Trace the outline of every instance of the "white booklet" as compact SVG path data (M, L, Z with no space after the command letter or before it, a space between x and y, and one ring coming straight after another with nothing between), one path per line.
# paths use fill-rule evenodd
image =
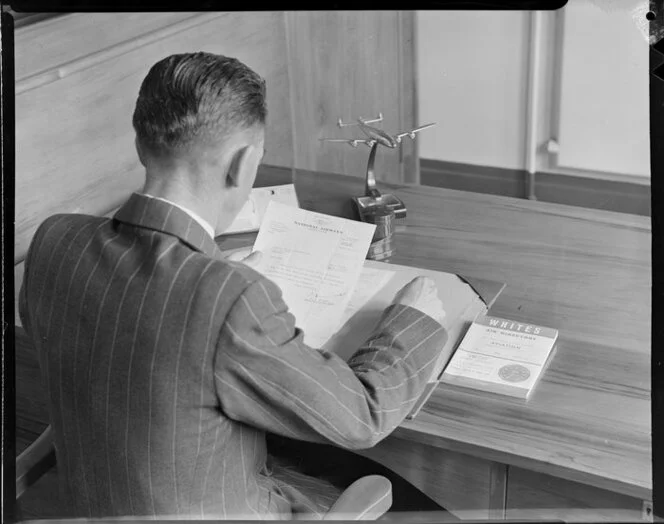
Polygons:
M532 391L549 360L558 336L556 329L489 316L484 316L473 322L450 361L442 376L442 382L526 399Z
M271 201L267 207L253 249L262 252L262 257L256 269L280 286L285 301L296 320L296 326L304 331L305 343L313 347L321 347L333 335L350 312L347 310L361 273L366 255L375 230L375 225L313 212ZM370 299L360 289L360 295L350 309L358 308L357 303Z

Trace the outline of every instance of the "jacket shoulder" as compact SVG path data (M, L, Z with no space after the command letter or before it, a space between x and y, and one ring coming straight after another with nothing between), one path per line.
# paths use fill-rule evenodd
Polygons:
M38 226L33 238L47 234L56 233L64 229L74 226L92 223L97 223L110 222L111 218L79 214L74 214L60 213L48 217Z
M102 224L104 222L109 222L110 218L78 214L57 214L50 216L40 223L32 237L28 253L39 250L39 248L45 241L56 242L64 236L68 230L78 230L87 224L94 223Z

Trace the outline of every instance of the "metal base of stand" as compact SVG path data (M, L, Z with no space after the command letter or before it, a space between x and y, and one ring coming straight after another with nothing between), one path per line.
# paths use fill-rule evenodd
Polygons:
M384 194L376 198L372 196L354 197L352 200L357 211L361 218L371 211L374 208L384 206L394 211L395 215L395 219L405 218L407 213L406 207L402 200L391 194Z
M360 219L364 220L364 217L377 207L387 207L393 211L396 219L402 218L406 217L406 207L402 200L391 194L381 194L377 187L374 172L374 167L376 151L379 144L375 143L372 147L367 165L365 195L360 197L354 197L352 200L358 212Z

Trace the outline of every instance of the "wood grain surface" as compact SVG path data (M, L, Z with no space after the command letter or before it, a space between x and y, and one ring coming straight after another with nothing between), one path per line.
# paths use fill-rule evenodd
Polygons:
M644 217L437 188L380 184L382 190L389 189L405 201L409 214L396 234L396 253L392 262L503 282L507 285L491 310L492 314L556 328L560 331L557 351L528 402L441 384L415 420L405 422L386 442L385 447L404 443L383 457L399 464L409 449L440 449L491 463L498 463L645 500L651 499L650 348L651 233L648 219ZM363 180L351 177L297 170L294 179L301 207L348 218L355 216L349 198L361 193ZM264 185L290 182L290 172L262 168L258 183ZM252 245L254 233L218 238L222 250ZM427 476L417 471L428 455L422 454L405 473L417 482ZM25 395L36 397L40 391L24 388ZM17 349L17 385L22 378Z
M491 480L492 462L474 457L453 452L425 444L389 437L372 448L355 452L389 468L406 479L446 509L456 514L463 513L465 518L486 519L491 517L489 510L492 489Z
M651 236L649 218L511 198L426 187L381 185L403 199L409 211L403 229L396 232L395 262L507 283L491 311L494 315L552 327L560 330L557 352L528 402L440 385L416 419L403 424L395 436L557 476L643 499L651 498L650 354L651 312ZM361 188L361 182L349 177L297 172L296 185L302 207L344 216L353 216L350 200Z
M270 117L267 124L266 161L278 165L292 166L292 139L289 100L289 83L285 52L285 32L282 13L254 12L248 13L228 12L199 14L180 21L182 31L175 31L172 17L161 18L163 26L161 38L138 38L130 42L124 53L105 52L93 53L93 58L65 56L65 52L52 54L51 61L35 68L49 68L63 74L56 80L19 93L16 98L16 199L15 262L21 261L37 225L50 215L61 212L79 212L99 215L116 207L143 184L143 171L135 152L131 119L140 84L150 67L158 60L173 53L203 50L237 57L265 77L269 87L267 95ZM119 15L100 16L94 32L77 16L59 18L46 23L44 42L49 42L49 27L55 32L51 39L57 38L80 51L100 33L113 33L117 24L140 22L139 29L146 29L145 17ZM17 30L16 51L22 62L32 62L41 52L33 34L41 24L24 28L31 33L29 39ZM62 36L68 21L72 30L64 41ZM130 38L132 34L124 29L118 33ZM80 61L86 61L85 68L76 67ZM57 60L71 60L63 65Z
M626 522L636 522L642 520L642 502L637 499L578 483L510 466L508 474L507 504L506 517L510 519L561 519L568 522L598 522L603 521Z
M169 30L178 31L188 27L183 22L198 25L205 17L205 13L152 13L147 16L143 13L73 13L30 25L15 32L15 77L17 94L34 87L57 79L64 73L72 68L79 68L79 64L88 64L102 61L107 54L121 54L127 51L127 44L133 45L136 41L157 40L164 37Z
M315 12L286 12L286 25L291 82L291 101L294 126L295 167L365 177L369 149L361 144L356 150L346 144L318 142L320 138L367 138L357 127L339 128L336 121L340 118L347 123L361 117L371 120L381 111L385 120L376 124L391 134L410 129L414 119L414 102L410 91L404 97L404 83L414 83L414 69L406 61L414 52L412 33L413 16L395 11L319 11ZM403 153L396 149L379 148L376 158L376 177L382 180L403 181L406 170L412 177L417 161L410 144ZM403 168L401 154L408 156L408 169ZM402 35L406 41L400 42Z
M394 434L405 440L423 443L555 476L646 500L652 498L650 396L651 240L650 221L645 217L532 201L427 187L380 184L381 190L390 190L405 201L409 214L396 234L396 253L393 262L507 283L491 311L494 315L557 328L560 332L556 354L527 402L441 384L415 420L405 422ZM362 181L356 178L298 170L294 178L301 207L353 219L355 214L349 198L362 192ZM249 238L219 239L227 249L252 243Z
M404 130L415 128L422 124L430 122L427 115L422 115L420 120L417 95L417 58L418 52L416 44L416 16L414 11L399 11L397 16L398 32L398 44L400 49L397 55L399 60L398 67L398 73L401 83L398 100L400 109L400 124ZM391 182L403 182L413 184L420 184L420 174L419 141L407 139L402 142L399 151L399 155L403 178Z

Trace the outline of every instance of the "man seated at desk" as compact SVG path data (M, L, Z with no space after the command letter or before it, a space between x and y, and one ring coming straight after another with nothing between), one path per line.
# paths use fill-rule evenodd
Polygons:
M23 324L36 344L55 437L58 469L75 517L156 515L202 518L287 518L300 513L316 518L326 511L346 485L367 472L358 467L336 482L308 476L286 460L268 454L265 433L348 449L369 448L391 433L402 421L421 393L447 335L439 320L445 315L432 281L417 278L398 293L373 334L347 363L334 355L306 346L277 286L243 263L224 259L213 238L226 230L249 196L264 151L265 81L237 60L205 53L173 55L153 65L141 86L133 117L138 155L147 172L143 192L133 194L112 219L70 214L51 216L36 231L27 256L20 307ZM431 500L395 485L395 499L420 496L427 510L438 508Z

